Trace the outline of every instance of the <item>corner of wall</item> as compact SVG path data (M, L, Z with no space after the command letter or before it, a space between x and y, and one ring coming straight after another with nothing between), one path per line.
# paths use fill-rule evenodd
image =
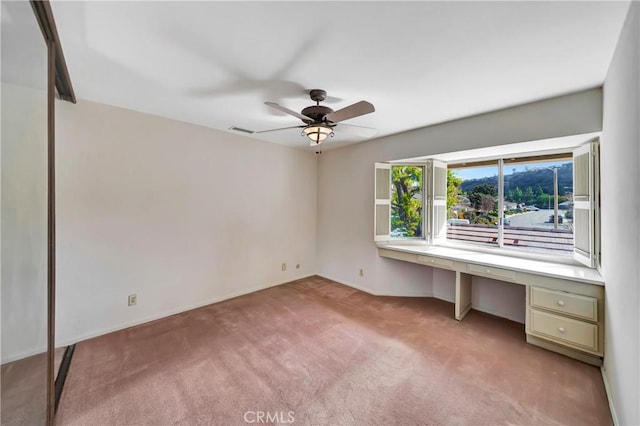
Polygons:
M620 425L614 403L612 397L611 388L605 366L603 364L600 368L606 395L614 426Z
M602 273L606 283L605 330L605 353L603 375L614 421L627 425L640 424L640 305L640 268L637 261L640 256L640 227L637 221L622 220L627 212L637 211L640 200L638 189L640 178L638 167L640 160L640 81L640 2L631 2L629 9L608 70L603 89L603 128L601 148L601 165Z

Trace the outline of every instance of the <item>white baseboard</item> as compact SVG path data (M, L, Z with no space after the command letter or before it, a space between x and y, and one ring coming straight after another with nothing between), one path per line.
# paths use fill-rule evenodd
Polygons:
M4 364L15 361L35 355L43 353L47 351L47 347L45 346L29 351L23 352L16 354L12 354L4 358L0 362L3 366Z
M433 294L435 295L430 296L436 299L445 301L451 303L455 303L455 299L453 298L446 297L441 295L437 295Z
M472 309L476 310L480 312L486 313L497 317L502 318L521 324L525 325L524 319L515 318L507 316L502 312L500 312L494 309L488 309L481 306L478 306L472 305Z
M340 281L334 278L330 277L326 275L319 274L317 275L321 277L338 283L347 286L375 296L378 296L382 295L378 293L373 291L368 288L351 283L348 283Z
M443 295L425 291L412 293L376 292L366 287L344 281L322 274L316 274L319 276L324 278L361 291L376 296L408 297L431 297L451 303L455 303L454 299ZM473 305L472 309L498 317L508 319L508 320L524 324L523 320L508 317L503 313L495 310Z
M312 274L307 276L297 277L283 282L279 282L259 287L255 287L235 292L229 294L204 301L200 303L186 306L166 311L133 321L120 324L116 326L81 335L75 336L56 342L57 346L66 346L103 335L128 328L140 325L160 319L212 304L220 302L280 285L290 282L316 275L376 296L416 297L431 297L433 294L424 293L408 294L376 293L367 288L350 283L345 283L327 276L316 274ZM16 357L12 360L20 359L23 357Z
M56 341L57 347L71 345L79 342L117 331L136 326L188 311L248 294L263 290L297 280L302 279L316 274L312 274L307 276L299 277L283 282L279 282L258 287L254 287L227 294L222 296L206 300L199 303L165 311L146 317L133 321L120 324L116 326L81 335L71 337L60 341Z
M600 368L606 393L611 414L614 426L617 426L621 423L619 423L614 404L611 395L611 388L609 383L607 374L603 365Z
M373 291L368 288L351 283L342 282L342 281L336 279L324 274L317 274L318 276L338 283L347 286L364 292L373 295L378 296L382 295L378 293Z
M364 292L376 296L406 297L433 297L433 292L418 292L410 293L404 292L400 293L388 292L377 292L373 291L369 288L350 283L321 274L316 274L321 277L338 283Z

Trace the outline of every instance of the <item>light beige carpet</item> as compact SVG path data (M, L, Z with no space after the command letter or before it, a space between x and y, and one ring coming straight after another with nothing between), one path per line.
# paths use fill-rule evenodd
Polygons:
M509 424L532 425L608 425L611 419L599 369L526 344L523 325L473 311L461 323L453 320L453 305L436 299L376 297L318 277L312 277L86 341L77 345L57 417L57 425L205 425L242 425L256 421L261 411L264 419L284 423L319 425Z
M40 425L46 423L47 364L47 353L42 353L1 365L0 371L0 422L1 426L18 425ZM56 376L64 354L65 347L54 349L54 376Z

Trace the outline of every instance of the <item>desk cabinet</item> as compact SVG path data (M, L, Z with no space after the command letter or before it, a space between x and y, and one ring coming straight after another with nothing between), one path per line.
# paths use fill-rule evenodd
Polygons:
M560 352L593 364L600 365L603 354L603 338L604 326L603 322L604 294L603 286L581 284L578 288L574 288L572 292L528 285L527 293L526 334L529 342L552 350L556 349Z
M462 254L442 255L432 248L427 254L419 249L379 247L379 256L456 271L455 292L455 319L461 321L472 308L472 276L480 276L526 286L526 304L525 327L527 342L595 365L601 365L604 352L604 288L597 272L580 267L572 269L570 267L560 268L556 265L528 261L513 268L505 267L505 259L487 257L482 261L468 261ZM515 259L509 262L518 263Z

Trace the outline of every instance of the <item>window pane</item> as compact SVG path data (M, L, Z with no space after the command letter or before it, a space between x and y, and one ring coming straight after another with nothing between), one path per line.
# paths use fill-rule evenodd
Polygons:
M447 175L447 205L448 213L447 240L460 240L483 244L498 245L498 166L496 161L495 165L484 165L477 167L460 167L449 169Z
M423 237L423 168L414 166L392 166L392 189L391 237Z
M508 164L504 165L504 230L503 243L505 247L562 254L570 254L573 250L573 209L572 202L573 180L573 160L542 162L530 161L526 163ZM557 183L557 196L558 218L556 223L554 209L556 201L556 181ZM553 178L557 173L557 181Z

